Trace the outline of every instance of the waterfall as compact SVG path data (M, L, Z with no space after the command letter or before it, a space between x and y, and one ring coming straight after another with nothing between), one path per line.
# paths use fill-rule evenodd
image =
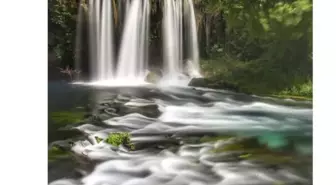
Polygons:
M142 1L136 0L131 2L130 7L127 14L123 32L118 61L118 65L116 79L122 79L143 80L145 76L145 68L147 65L148 40L149 22L150 2L147 0Z
M148 62L150 18L151 7L150 6L151 0L130 0L118 1L118 5L113 4L111 0L88 0L88 10L89 58L91 81L92 83L101 82L112 85L122 82L121 84L143 82L145 78L148 67ZM199 77L199 57L195 13L192 0L164 0L162 28L163 36L163 80L174 81L174 83L183 84L181 80L189 80L193 77ZM121 37L120 44L115 41L115 33L114 29L116 22L120 30L116 31ZM79 39L83 36L79 30L77 33L76 50L82 47ZM82 28L82 8L80 7L78 17L79 21L77 30ZM80 63L81 58L76 56L76 70ZM114 8L117 8L118 16L114 18ZM113 47L120 45L116 49Z
M164 14L162 27L163 35L164 66L164 72L167 78L174 78L183 72L183 50L182 46L183 42L182 33L182 1L168 0L164 0Z
M186 34L188 37L188 44L187 49L188 47L187 66L189 75L193 77L200 77L199 56L198 40L197 33L197 29L196 20L193 2L192 0L185 0L185 10L186 20L185 18L186 26Z
M195 14L192 0L186 0L183 5L181 0L164 0L164 13L162 29L163 33L164 73L164 82L168 81L174 83L181 84L181 80L187 83L190 78L200 76L199 69L199 56L198 49L197 32ZM186 33L186 38L183 38L183 33ZM184 44L187 50L188 51L184 52ZM182 62L186 58L187 63ZM183 74L188 74L189 77L187 77ZM187 56L183 56L185 52ZM182 15L184 10L184 16ZM186 41L186 44L183 42Z
M92 80L97 81L101 81L113 79L114 55L114 50L113 45L114 41L113 24L113 13L111 0L102 0L102 4L100 0L89 0L89 22L90 52L90 64Z
M84 0L80 0L80 4L78 8L76 31L76 38L75 54L75 70L81 72L83 67L81 62L82 60L82 55L81 55L83 51L83 42L82 37L83 39L84 16L84 9L85 3L84 5ZM78 80L78 77L80 76L76 76L76 80Z

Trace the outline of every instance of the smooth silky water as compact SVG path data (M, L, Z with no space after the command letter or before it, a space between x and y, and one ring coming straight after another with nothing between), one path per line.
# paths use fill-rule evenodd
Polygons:
M88 26L90 82L72 82L74 83L49 82L49 101L48 138L49 142L48 169L49 183L53 185L73 185L78 184L97 185L229 185L312 184L312 102L302 102L246 95L223 90L189 87L187 85L192 77L201 77L199 69L199 58L195 14L192 0L163 0L162 44L163 52L163 75L161 81L155 85L144 81L150 60L148 56L150 15L150 0L132 0L118 1L118 11L114 13L113 5L110 0L88 0L87 12L80 8L78 15L78 29L84 30L83 18L88 18ZM111 133L129 133L134 149L123 145L113 146L104 141ZM85 48L80 39L85 35L78 31L77 36L76 51ZM76 69L81 70L83 57L76 56ZM113 17L117 13L123 18L116 23ZM116 37L116 24L121 33ZM116 43L116 39L120 39L120 47Z
M308 102L300 102L252 96L234 93L230 91L188 87L162 88L151 85L147 85L136 87L104 87L49 83L49 150L56 146L68 151L67 155L55 156L49 154L49 182L54 185L59 184L115 185L144 184L148 185L171 184L175 185L192 184L311 184L312 163L312 105ZM126 132L131 133L131 141L135 146L135 150L130 150L123 146L116 147L103 142L98 143L95 137L106 139L109 133ZM257 141L259 149L253 149L240 147L236 138L248 137L250 141ZM60 123L57 114L71 117ZM75 117L80 111L82 117ZM231 149L221 150L230 145Z

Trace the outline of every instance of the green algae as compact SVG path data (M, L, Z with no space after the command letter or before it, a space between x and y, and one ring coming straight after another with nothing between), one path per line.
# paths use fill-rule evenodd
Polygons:
M62 111L58 112L52 112L50 115L50 117L54 123L59 124L63 124L61 125L76 123L80 122L84 117L85 113L84 112L76 111Z
M54 146L52 148L48 150L48 161L50 162L58 160L56 159L64 158L70 156L70 153L69 152L62 149L58 147Z

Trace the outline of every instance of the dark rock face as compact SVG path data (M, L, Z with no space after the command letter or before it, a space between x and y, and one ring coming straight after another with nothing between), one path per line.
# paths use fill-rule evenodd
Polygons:
M189 82L188 86L202 87L206 87L207 85L205 78L194 78Z
M204 87L216 89L223 89L230 90L236 92L241 92L241 90L237 85L233 84L223 81L219 81L206 78L194 78L189 82L188 86L200 87Z
M65 74L61 73L59 68L58 68L54 65L49 65L48 68L48 81L63 81L70 82L70 77Z

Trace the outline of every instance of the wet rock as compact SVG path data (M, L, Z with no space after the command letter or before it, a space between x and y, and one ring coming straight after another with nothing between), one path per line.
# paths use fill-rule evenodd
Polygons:
M237 85L221 80L214 79L202 78L194 78L189 82L188 86L201 87L205 87L215 89L225 89L236 92L241 92L241 90Z
M152 70L151 72L150 70L145 78L145 81L150 83L154 83L155 84L159 82L159 81L162 77L162 72L159 70Z
M101 114L99 114L98 117L100 121L108 120L109 119L113 116L115 116L110 114L104 113Z
M205 78L194 78L189 82L188 86L202 87L206 87L207 85Z
M160 113L158 105L154 104L147 104L149 105L137 106L124 106L120 107L120 112L119 110L118 114L123 115L134 113L138 113L148 117L157 117L161 114Z
M119 94L118 96L117 94L116 100L123 101L121 102L126 102L130 100L131 98L131 97Z

